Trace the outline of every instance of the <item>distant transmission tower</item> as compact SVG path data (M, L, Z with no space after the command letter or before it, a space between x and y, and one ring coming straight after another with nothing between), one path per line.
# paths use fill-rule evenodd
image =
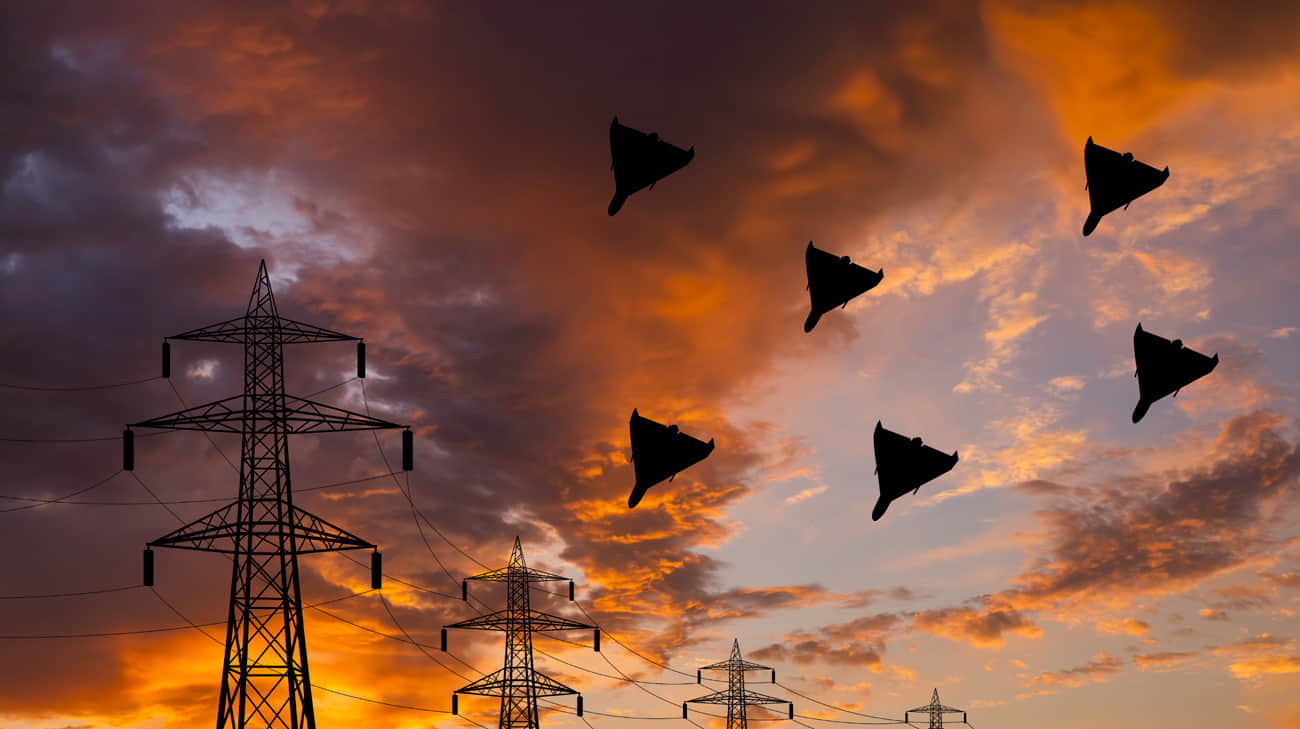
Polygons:
M728 672L728 688L724 691L718 691L711 694L684 702L682 706L683 718L687 718L687 703L721 704L727 707L727 729L747 729L746 707L751 705L790 703L788 718L793 719L793 703L745 689L744 672L751 670L773 670L773 684L775 680L775 671L769 667L747 661L742 658L737 639L733 641L733 646L728 660L702 667L697 673L697 683L702 679L701 670L724 670Z
M499 729L537 729L539 725L537 701L539 697L576 694L574 690L536 671L534 667L531 632L577 629L594 629L594 650L599 651L599 630L593 626L531 609L529 602L530 583L568 580L570 601L574 595L573 581L565 577L527 567L520 542L517 536L508 566L472 576L466 579L507 583L507 609L445 626L441 634L441 649L447 650L447 628L455 628L504 631L506 635L504 667L453 692L452 713L458 713L458 693L501 697ZM582 696L577 697L577 716L583 716ZM462 598L468 600L468 582L462 582Z
M283 344L358 341L358 377L364 377L364 344L357 338L278 316L265 263L261 262L245 316L172 336L167 339L244 344L244 393L129 426L124 436L124 470L133 469L133 427L238 433L242 434L239 499L148 544L154 546L226 553L234 557L217 728L299 729L315 727L297 562L299 554L372 548L372 587L380 587L380 555L376 546L292 504L287 435L292 434L406 427L284 393ZM403 432L403 468L412 470L412 437L409 429ZM153 585L153 551L144 550L144 583ZM163 377L170 376L169 343L163 342Z
M966 723L966 711L950 707L941 704L938 696L937 687L933 692L930 704L912 709L905 712L905 722L908 721L908 713L929 713L929 729L943 729L943 720L942 715L946 713L960 713L962 717L961 723Z

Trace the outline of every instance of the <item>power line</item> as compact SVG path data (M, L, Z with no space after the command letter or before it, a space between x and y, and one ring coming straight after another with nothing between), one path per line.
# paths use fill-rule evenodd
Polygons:
M96 638L171 632L193 628L213 627L226 624L226 620L199 624L193 623L155 589L153 593L176 614L186 621L186 625L116 631L107 631L80 633L39 634L29 635L0 635L0 640L38 640L61 639ZM306 606L311 608L320 610L320 606L354 598L369 593L367 592L353 593L337 598Z
M32 386L6 383L0 383L0 388L29 391L50 392L68 392L102 390L115 388L144 383L163 378L159 376L152 377L116 383L97 385L62 387Z
M76 592L69 592L36 594L14 595L0 596L0 600L14 600L58 598L93 595L112 593L139 589L143 585L135 584L123 586Z
M59 503L67 499L86 493L107 483L119 475L124 472L120 469L109 476L102 479L86 487L79 489L47 502L34 503L22 506L0 509L0 513L8 513L27 510L40 507L48 503Z
M0 499L5 499L32 502L38 505L57 503L73 505L120 506L154 506L160 503L170 505L224 502L229 500L222 498L209 498L133 501L107 501L85 500L69 500L72 495L50 499L35 497L0 495ZM295 488L295 493L299 493L357 484L390 477L391 473L384 473L356 479L329 483L303 488ZM0 510L1 514L7 510Z
M0 442L32 444L69 443L80 443L114 441L119 441L123 438L120 434L113 436L80 438L22 438L0 437ZM165 432L142 434L136 437L142 438L147 437L157 437L168 434Z
M779 682L773 682L774 684L795 695L823 706L840 711L893 724L901 723L899 720L864 713L842 708L819 700L795 690ZM817 717L805 717L808 718L817 719Z

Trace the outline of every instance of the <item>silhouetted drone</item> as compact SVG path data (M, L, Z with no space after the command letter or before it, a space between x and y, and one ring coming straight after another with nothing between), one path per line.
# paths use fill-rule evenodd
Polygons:
M951 470L958 461L958 452L949 455L922 443L921 437L909 438L884 428L878 420L874 433L874 444L880 493L872 514L873 521L879 520L892 502L909 492L916 493L922 485Z
M1095 144L1090 136L1085 145L1084 156L1087 181L1085 187L1090 193L1091 210L1083 228L1083 236L1091 234L1103 216L1122 206L1126 208L1134 200L1161 186L1170 175L1167 165L1162 171L1134 159L1132 153L1121 154L1105 147Z
M805 332L811 332L822 315L838 307L846 306L849 301L878 285L883 278L883 270L873 271L851 262L848 256L838 257L828 252L816 248L811 241L806 250L806 264L811 303L811 311L804 325Z
M714 450L715 444L711 438L707 443L680 432L676 425L667 426L643 417L634 409L630 421L630 434L636 482L629 498L628 507L633 508L641 501L647 490L665 479L672 480L677 473L705 459Z
M1139 379L1140 399L1132 415L1133 423L1139 422L1154 402L1172 393L1176 395L1181 388L1207 375L1214 370L1219 361L1217 353L1211 358L1184 346L1180 340L1170 340L1145 331L1139 322L1133 336L1136 365L1135 377Z
M610 127L611 167L615 172L616 190L607 212L611 216L616 214L630 195L648 186L652 189L655 183L686 166L694 157L694 147L684 150L659 139L657 133L645 133L621 124L614 116Z

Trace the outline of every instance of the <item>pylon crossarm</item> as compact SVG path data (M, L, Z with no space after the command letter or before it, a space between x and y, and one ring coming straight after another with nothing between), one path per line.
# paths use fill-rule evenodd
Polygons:
M226 321L190 330L167 338L167 339L227 343L244 343L246 316L241 316Z
M246 519L241 527L239 523L238 502L234 502L149 543L149 546L165 547L235 554L238 550L251 554L279 554L279 538L293 536L295 540L296 554L371 548L375 546L304 510L294 506L290 530L281 522L269 518L260 520ZM240 536L251 537L252 549L236 550ZM274 504L274 500L254 500L254 503Z
M741 695L741 700L747 704L789 704L789 700L777 698L745 689Z
M506 611L498 611L451 624L445 625L450 628L505 631L520 620L519 616L513 617ZM594 629L594 626L530 609L527 620L530 631L542 631L580 629Z
M545 631L579 629L595 629L596 626L575 621L551 614L533 610L529 618L530 628L535 631Z
M189 408L170 414L131 424L130 427L241 433L243 429L244 415L242 394L217 401Z
M341 528L294 505L293 510L293 522L297 544L297 552L308 553L351 550L356 549L370 549L376 546L346 531Z
M528 582L563 581L569 581L569 579L560 575L530 568L523 570L516 570L512 576L510 568L500 568L468 577L465 579L498 582L506 582L512 579L522 579Z
M317 326L282 317L258 317L253 319L257 323L250 327L247 315L191 330L167 338L175 340L227 343L244 343L250 334L258 337L270 335L277 336L283 344L327 342L355 341L359 338Z
M730 701L729 697L730 695L728 691L718 691L702 697L686 700L687 703L725 704Z
M506 630L509 617L506 611L498 611L444 626L449 629L453 628L485 630Z
M754 663L743 659L738 661L730 660L700 667L701 670L731 670L735 669L744 670L771 670L771 667Z
M537 696L556 696L577 694L578 692L539 672L532 668L528 681L532 684Z
M360 338L331 330L322 327L285 318L280 316L278 320L284 344L327 342L356 341Z
M530 683L535 696L549 696L572 695L578 692L534 670L530 674L525 680L517 677L510 679L506 677L504 668L481 677L481 678L459 689L454 693L487 696L500 696L510 687L516 685L522 681Z
M337 432L372 429L400 429L406 426L328 405L292 396L284 396L284 410L263 405L251 412L243 409L243 396L241 395L186 409L167 415L132 424L131 427L242 433L245 421L253 418L266 419L276 418L285 421L289 433Z
M285 416L291 433L330 432L375 429L400 429L406 426L328 405L292 396L285 396L286 410Z

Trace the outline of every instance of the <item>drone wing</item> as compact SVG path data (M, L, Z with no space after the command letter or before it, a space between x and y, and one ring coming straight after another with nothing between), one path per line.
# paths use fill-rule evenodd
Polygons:
M1124 196L1126 204L1160 187L1168 178L1170 173L1167 167L1163 170L1159 170L1147 164L1134 160L1129 162L1126 172L1126 180L1127 184Z
M652 158L650 171L654 178L651 184L664 178L685 167L694 158L694 148L684 149L659 139L655 144Z
M1207 375L1216 368L1219 361L1216 353L1212 358L1189 348L1184 347L1175 354L1171 366L1171 378L1177 386L1176 390L1181 388Z
M686 469L705 459L714 449L715 445L713 440L706 442L681 432L671 434L669 460L674 474Z
M948 454L923 444L915 455L916 461L915 473L918 480L916 488L950 471L958 461L958 453Z

